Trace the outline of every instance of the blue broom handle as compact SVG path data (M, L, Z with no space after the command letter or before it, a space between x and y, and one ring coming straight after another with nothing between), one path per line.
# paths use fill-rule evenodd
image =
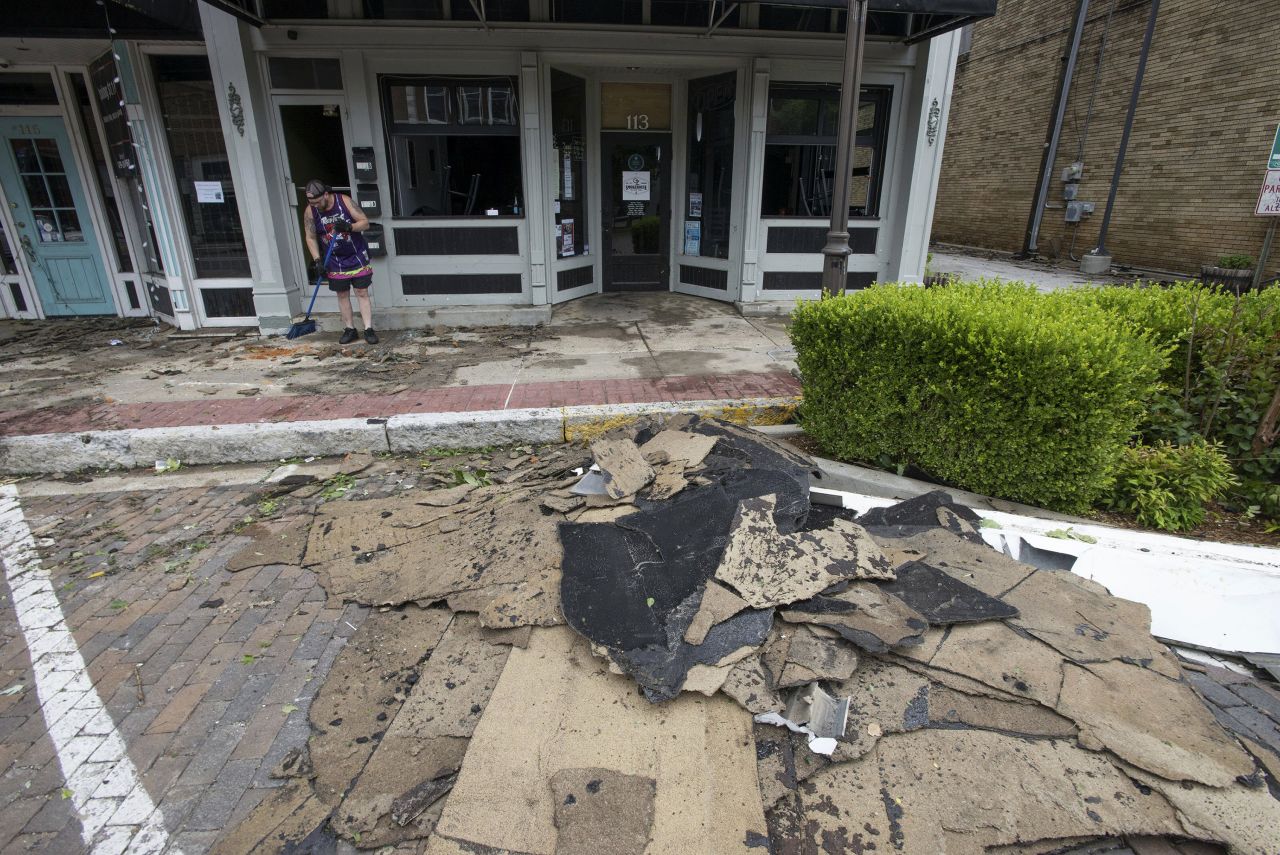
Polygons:
M330 240L322 264L322 269L317 278L310 303L305 317L309 318L318 294L320 282L324 277L332 253L338 237L336 233Z

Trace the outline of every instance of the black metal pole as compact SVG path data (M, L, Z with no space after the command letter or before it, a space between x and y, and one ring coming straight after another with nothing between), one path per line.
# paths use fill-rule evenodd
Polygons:
M868 0L849 0L846 33L846 47L843 72L835 166L832 185L831 216L826 245L823 249L824 261L822 285L824 293L842 294L846 288L848 257L850 253L848 228L849 204L853 149L856 143L862 69L862 59L866 28Z
M1035 254L1038 248L1038 235L1048 196L1048 192L1061 135L1070 90L1089 7L1090 0L1079 0L1069 48L1065 57L1054 107L1045 141L1033 204L1030 212L1022 250L1018 255L1025 257Z
M1107 202L1099 233L1097 246L1090 254L1097 256L1108 256L1105 242L1116 198L1139 99L1144 75L1156 25L1161 0L1153 0L1136 71L1126 120L1123 131Z

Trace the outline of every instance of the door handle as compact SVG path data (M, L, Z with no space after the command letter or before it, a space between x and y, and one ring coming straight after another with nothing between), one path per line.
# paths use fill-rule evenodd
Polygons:
M20 243L27 255L30 262L34 264L37 260L36 254L33 246L28 236L23 234L20 238Z

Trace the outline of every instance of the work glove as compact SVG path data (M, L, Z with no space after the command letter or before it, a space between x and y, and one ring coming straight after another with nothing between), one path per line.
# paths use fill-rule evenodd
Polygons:
M338 220L333 223L335 231L345 234L352 232L352 225L346 221Z
M320 259L312 259L309 265L309 275L311 280L313 281L321 276L323 272L323 266Z

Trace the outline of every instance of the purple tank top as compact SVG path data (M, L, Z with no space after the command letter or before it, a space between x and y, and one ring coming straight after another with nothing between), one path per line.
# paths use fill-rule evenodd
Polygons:
M334 201L333 206L323 212L313 208L312 212L318 224L317 233L326 252L330 241L337 239L326 270L329 279L354 279L371 275L367 243L363 235L352 231L342 235L336 231L334 224L340 220L350 224L355 222L340 194L335 192L332 196Z

